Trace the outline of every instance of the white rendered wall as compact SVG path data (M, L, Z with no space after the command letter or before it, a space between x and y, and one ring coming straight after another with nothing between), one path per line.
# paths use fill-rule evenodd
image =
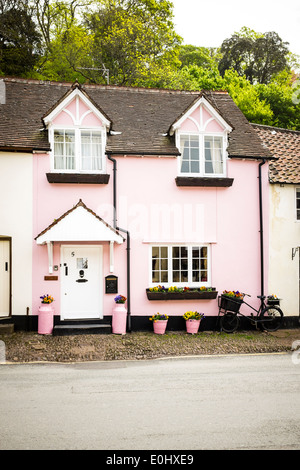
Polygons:
M295 186L291 184L282 185L276 184L270 184L270 250L269 273L269 294L276 294L282 299L281 306L285 316L299 316L299 250L295 256L292 260L292 249L300 245L300 221L296 221L295 196Z
M33 189L33 177L32 154L19 153L15 152L8 153L4 152L0 152L0 236L12 237L12 315L26 315L27 307L31 310L32 296L32 242L33 238L32 223L32 211L33 203L32 199Z

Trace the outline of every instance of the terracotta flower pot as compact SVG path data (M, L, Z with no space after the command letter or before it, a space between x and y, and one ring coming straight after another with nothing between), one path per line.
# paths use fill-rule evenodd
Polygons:
M165 332L168 320L156 320L158 321L154 321L153 324L154 333L157 334L164 334Z
M186 329L187 333L194 334L198 333L198 331L200 324L200 318L199 320L193 319L188 319L190 320L186 320Z

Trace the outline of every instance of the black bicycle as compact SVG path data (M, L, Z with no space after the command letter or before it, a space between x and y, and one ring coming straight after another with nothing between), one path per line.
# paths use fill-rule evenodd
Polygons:
M258 310L243 300L247 296L252 297L248 294L243 293L243 298L238 299L232 298L222 295L218 297L219 305L220 329L227 333L233 333L238 329L240 322L240 316L245 318L258 328L259 327L263 330L271 332L278 330L282 324L284 315L282 311L279 307L279 300L277 301L278 305L272 305L265 302L266 296L256 296L262 301ZM239 309L243 303L252 309L250 316L240 313ZM256 315L252 313L256 311Z

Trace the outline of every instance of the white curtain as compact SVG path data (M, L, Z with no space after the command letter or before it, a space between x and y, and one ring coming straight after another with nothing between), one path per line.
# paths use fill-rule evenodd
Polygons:
M75 130L54 130L54 168L66 170L75 169Z
M81 131L81 166L82 170L89 170L98 171L102 169L102 158L101 160L102 151L101 132L84 130L86 131Z
M205 173L222 174L223 172L223 160L222 141L222 137L205 136Z

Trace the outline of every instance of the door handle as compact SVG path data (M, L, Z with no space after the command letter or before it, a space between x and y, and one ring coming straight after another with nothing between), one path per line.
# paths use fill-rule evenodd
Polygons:
M65 275L68 276L68 266L65 266Z
M8 262L5 262L5 271L8 271Z

